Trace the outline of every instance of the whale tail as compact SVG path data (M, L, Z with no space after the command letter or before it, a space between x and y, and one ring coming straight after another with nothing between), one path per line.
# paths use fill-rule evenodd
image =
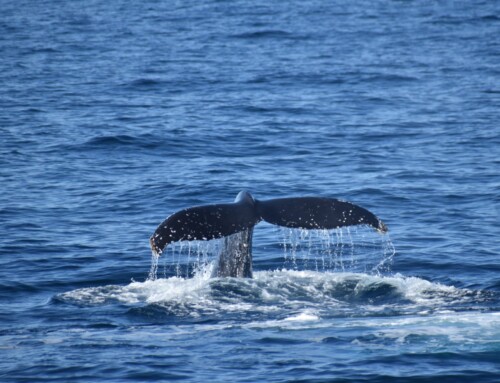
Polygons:
M314 229L333 229L341 227L356 225L369 225L381 233L387 232L387 228L384 223L369 211L352 203L331 198L311 197L283 198L264 201L255 200L248 192L243 191L239 193L234 203L224 204L216 204L193 207L176 212L163 221L158 227L150 239L151 249L159 255L169 243L186 240L207 240L225 237L252 228L262 220L276 225L293 228Z

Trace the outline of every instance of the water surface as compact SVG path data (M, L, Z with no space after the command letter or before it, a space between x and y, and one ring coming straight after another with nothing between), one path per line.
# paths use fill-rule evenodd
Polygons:
M3 1L0 34L0 379L7 382L102 381L339 381L494 382L499 381L500 323L499 235L500 169L499 2L438 2L375 1L339 2L189 1L93 2ZM389 226L390 238L380 237L364 228L320 233L287 232L262 223L254 231L254 280L208 279L218 244L176 245L159 260L156 280L147 280L152 261L147 239L165 216L190 205L232 201L242 188L261 199L291 196L318 195L346 199L373 211Z

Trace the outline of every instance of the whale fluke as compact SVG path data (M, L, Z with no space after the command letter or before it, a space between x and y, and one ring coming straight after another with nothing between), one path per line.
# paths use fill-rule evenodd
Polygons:
M160 224L150 239L151 249L159 255L169 243L187 240L208 240L225 237L250 229L262 220L276 225L293 228L314 229L333 229L341 227L356 225L369 225L381 233L387 232L387 228L384 223L369 211L352 203L331 198L311 197L282 198L263 201L255 200L248 192L243 191L238 194L234 203L208 205L193 207L181 210L171 215ZM251 242L246 246L251 250ZM251 235L244 237L251 239Z

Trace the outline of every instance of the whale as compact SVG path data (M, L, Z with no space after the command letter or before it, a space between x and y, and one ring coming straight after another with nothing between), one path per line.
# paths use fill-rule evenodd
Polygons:
M267 200L257 200L246 190L239 192L233 203L213 204L185 208L174 213L161 222L150 238L150 246L154 254L160 256L167 246L172 242L200 240L206 241L214 239L223 238L223 246L212 275L214 277L231 277L252 278L252 239L254 227L261 221L284 227L310 230L315 229L335 229L348 226L366 225L371 227L381 234L385 234L389 229L380 219L367 209L347 201L325 197L297 197L279 198Z

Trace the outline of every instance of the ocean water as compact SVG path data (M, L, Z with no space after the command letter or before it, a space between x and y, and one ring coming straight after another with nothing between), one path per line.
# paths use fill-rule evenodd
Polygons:
M167 381L287 382L500 382L500 3L496 1L187 1L1 1L0 31L0 382L123 382ZM167 215L188 206L232 201L243 188L259 199L311 195L341 198L370 209L390 227L385 237L363 227L328 231L289 230L262 223L254 229L254 279L209 278L221 241L182 243L169 247L159 260L152 259L148 238Z

